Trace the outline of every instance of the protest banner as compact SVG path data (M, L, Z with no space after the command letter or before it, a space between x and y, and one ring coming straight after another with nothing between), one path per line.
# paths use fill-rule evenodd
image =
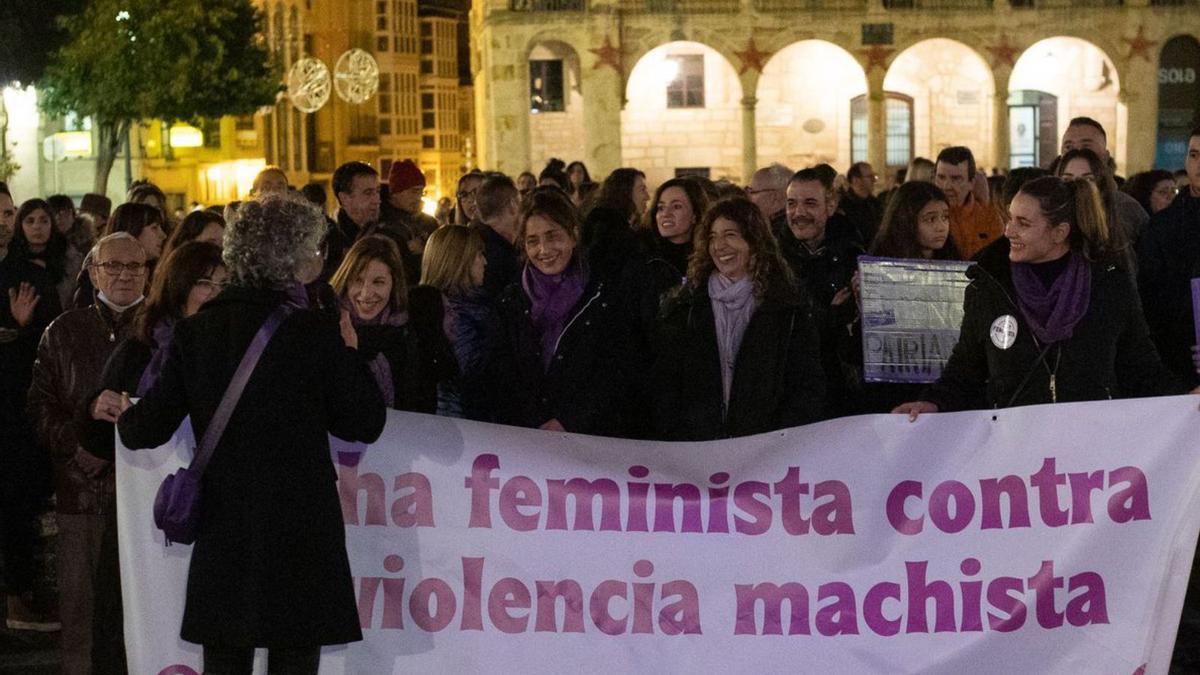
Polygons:
M338 463L339 487L364 641L323 651L323 675L416 672L560 673L564 672L1115 673L1166 672L1200 524L1200 412L1193 396L923 415L913 424L901 415L861 416L723 442L675 444L607 439L392 412L383 437L356 462ZM126 639L131 673L186 675L200 670L200 648L178 640L190 546L164 547L150 516L160 478L184 463L191 438L185 429L171 446L135 452L118 449L117 477Z
M970 262L881 258L864 256L859 258L864 377L869 382L929 383L937 380L958 339L963 313L963 296L969 281L964 273Z

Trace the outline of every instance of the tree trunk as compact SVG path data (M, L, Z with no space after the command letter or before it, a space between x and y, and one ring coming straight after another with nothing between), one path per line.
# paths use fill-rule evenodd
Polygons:
M129 129L129 122L125 120L118 121L99 121L97 126L98 146L96 153L96 169L93 192L102 195L107 194L107 187L109 176L122 143Z

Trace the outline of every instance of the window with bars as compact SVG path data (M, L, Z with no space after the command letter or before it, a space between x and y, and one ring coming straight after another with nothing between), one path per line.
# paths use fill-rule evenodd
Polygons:
M894 92L885 92L885 160L887 166L897 168L907 166L912 157L913 119L913 98ZM868 109L866 95L861 95L851 100L851 162L868 161Z
M676 55L667 58L677 63L677 71L675 77L667 86L667 108L703 108L705 104L703 55Z
M530 108L532 112L560 112L565 110L563 79L563 62L560 58L550 60L533 60L529 61L530 71Z

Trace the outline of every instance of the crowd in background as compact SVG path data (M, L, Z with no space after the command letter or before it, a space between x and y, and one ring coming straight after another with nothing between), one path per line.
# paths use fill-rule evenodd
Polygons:
M163 191L148 183L135 184L117 208L99 195L18 200L0 183L0 506L8 626L15 629L63 630L64 672L124 672L114 481L114 424L140 448L173 431L189 397L217 401L237 359L220 340L209 344L201 328L217 321L248 341L272 306L288 302L316 337L289 361L298 370L345 362L373 386L363 393L343 370L297 379L293 387L334 388L363 411L377 401L389 408L543 429L639 439L701 441L753 434L855 414L930 412L1182 393L1198 386L1190 279L1200 276L1200 128L1190 138L1186 166L1176 172L1148 171L1123 180L1115 174L1103 127L1080 117L1067 126L1060 155L1049 168L1023 168L987 177L967 147L945 147L933 161L917 158L883 191L871 165L760 168L745 185L684 175L651 187L637 168L620 168L595 181L583 163L553 160L539 173L466 172L432 216L425 213L426 178L411 160L394 162L386 176L360 161L344 164L332 175L333 211L319 183L295 189L280 168L260 172L246 201L168 215ZM960 338L940 380L930 386L864 382L857 264L860 255L972 262ZM36 518L52 502L58 524L58 611L34 595ZM246 627L212 626L228 607L194 609L191 583L184 633L209 646ZM374 419L357 419L329 429L344 440L370 441ZM343 631L317 631L306 645L355 639ZM281 405L306 410L304 400L260 402L262 415ZM1190 600L1181 630L1197 625Z

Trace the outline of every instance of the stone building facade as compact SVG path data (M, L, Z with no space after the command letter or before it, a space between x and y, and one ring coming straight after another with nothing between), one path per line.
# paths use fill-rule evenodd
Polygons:
M914 156L934 157L946 145L968 145L984 168L1044 164L1052 159L1068 119L1085 114L1104 124L1118 171L1128 174L1173 160L1163 154L1165 124L1159 113L1160 78L1170 79L1163 47L1181 42L1196 55L1178 66L1181 85L1195 83L1200 64L1200 4L1194 0L1018 0L475 0L471 12L479 165L512 173L540 169L548 158L581 159L600 176L621 165L643 168L653 184L687 171L746 182L754 168L777 160L794 168L827 161L844 172L852 161L869 160L880 173L901 168ZM1174 132L1196 118L1200 87L1174 96Z

